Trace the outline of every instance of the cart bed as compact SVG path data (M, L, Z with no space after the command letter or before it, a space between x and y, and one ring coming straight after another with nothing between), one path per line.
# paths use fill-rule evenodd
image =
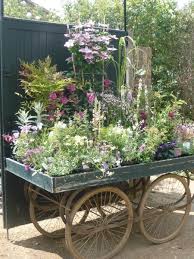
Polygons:
M92 186L98 186L113 183L124 181L131 179L161 174L169 172L184 170L190 170L194 169L194 156L186 156L184 157L164 160L160 161L156 161L145 164L139 164L124 166L117 168L111 169L110 175L103 176L102 172L98 171L90 172L86 172L56 177L52 177L48 175L41 173L35 173L35 170L25 171L24 165L12 159L8 158L6 160L6 170L15 175L27 181L48 191L52 193L57 193L66 191L79 189Z

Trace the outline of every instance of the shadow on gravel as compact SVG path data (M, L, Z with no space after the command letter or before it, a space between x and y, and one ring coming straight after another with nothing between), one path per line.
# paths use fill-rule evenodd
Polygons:
M16 245L28 248L35 250L39 250L50 253L59 255L62 258L69 259L73 259L70 255L65 247L64 240L65 239L50 239L43 236L37 236L32 238L24 240L16 241L12 242L15 244L13 245Z

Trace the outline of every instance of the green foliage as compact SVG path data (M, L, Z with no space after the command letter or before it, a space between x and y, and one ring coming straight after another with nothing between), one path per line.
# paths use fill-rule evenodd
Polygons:
M26 95L34 99L38 102L43 102L45 105L48 101L48 98L50 93L54 92L63 91L65 87L72 83L71 79L65 77L62 72L57 72L57 68L55 64L53 67L50 57L48 57L44 60L40 60L29 63L21 62L21 69L20 74L22 78L21 77L20 83L21 81L21 86L25 91Z
M114 146L119 150L122 150L126 145L129 141L129 135L130 133L128 129L125 129L119 126L115 126L111 125L105 128L101 128L99 134L99 139L102 141L106 141L110 143Z
M151 47L153 56L152 61L153 84L155 89L164 90L168 92L177 90L177 79L179 63L179 56L177 55L177 51L180 45L181 40L177 32L181 30L179 23L179 13L176 8L176 1L169 0L165 1L155 0L135 0L133 1L128 1L128 6L127 10L128 14L128 26L138 46Z
M17 114L17 125L20 126L26 126L30 125L33 121L33 116L31 116L29 111L26 111L22 109L20 109Z
M64 6L65 22L72 24L79 23L79 22L83 23L89 21L87 20L92 20L96 22L97 23L103 24L105 23L109 24L111 28L123 29L123 8L122 1L120 0L97 0L93 1L87 0L80 0L70 1L71 0L67 1L66 2Z
M5 3L4 8L4 12L6 16L17 18L37 20L43 21L58 22L58 23L62 22L62 19L53 12L51 11L49 11L40 6L36 4L31 4L24 1L26 0L5 0L4 3Z

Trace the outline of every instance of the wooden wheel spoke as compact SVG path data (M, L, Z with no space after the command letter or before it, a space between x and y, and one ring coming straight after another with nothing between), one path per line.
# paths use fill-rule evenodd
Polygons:
M122 191L114 187L103 187L93 190L92 190L87 193L77 201L72 209L70 216L72 224L71 223L67 224L66 231L66 241L71 252L74 257L77 258L91 259L112 258L123 246L126 242L131 230L132 224L132 220L128 219L133 219L132 212L132 206L127 197ZM80 224L74 224L84 208L88 213L87 220Z
M178 234L182 227L185 221L186 217L190 211L190 200L191 194L186 181L179 176L174 174L169 174L161 176L151 183L144 194L141 202L139 211L140 219L140 228L145 237L149 240L155 243L162 243L172 239ZM176 212L178 208L184 209L181 214L177 213ZM185 205L182 208L183 200Z

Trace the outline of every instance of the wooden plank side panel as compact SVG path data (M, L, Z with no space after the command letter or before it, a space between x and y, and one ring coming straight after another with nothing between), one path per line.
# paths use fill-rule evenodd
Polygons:
M194 156L188 156L190 157L185 157L154 162L147 164L140 164L122 167L111 170L109 174L104 176L100 171L93 172L89 172L77 174L68 175L59 177L51 177L47 175L40 173L34 174L33 170L28 172L25 171L23 165L11 159L7 159L7 166L6 170L50 192L55 193L84 188L84 187L97 186L114 183L125 181L132 179L149 176L167 173L176 171L177 172L181 170L192 170L194 167Z
M54 177L54 192L61 192L67 190L73 190L78 188L82 188L91 186L95 186L120 182L125 181L132 179L162 174L169 173L182 170L194 170L194 156L189 156L187 157L183 157L179 158L153 162L146 164L140 164L116 168L110 171L110 174L104 177L101 172L85 173L75 175L71 175L64 177Z
M35 175L34 171L25 171L25 170L24 166L20 163L11 159L6 159L6 166L7 164L6 171L7 171L35 185L52 193L53 191L53 179L50 177L46 175L40 173L36 173Z

